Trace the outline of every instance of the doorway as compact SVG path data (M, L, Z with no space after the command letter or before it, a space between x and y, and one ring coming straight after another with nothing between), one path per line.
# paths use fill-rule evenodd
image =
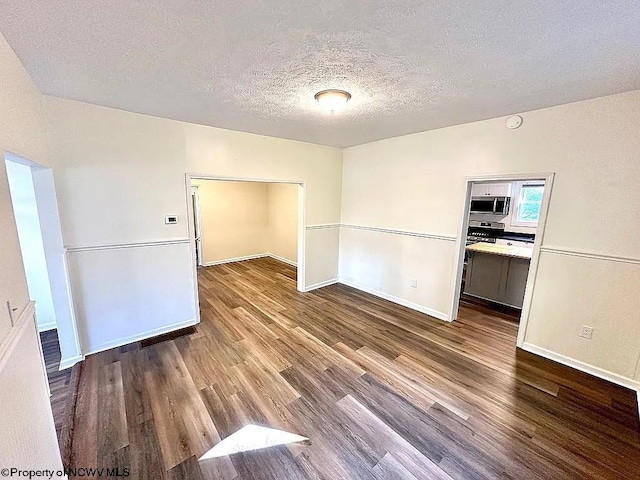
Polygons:
M519 322L517 343L520 347L524 340L538 263L540 248L544 234L554 175L550 174L530 175L496 175L467 178L462 222L457 253L457 266L453 289L452 319L456 318L461 304L475 308L489 310Z
M187 189L190 193L188 203L189 237L193 242L194 274L197 282L197 268L237 262L265 257L286 264L295 269L290 275L296 278L296 289L301 292L305 289L304 268L305 233L304 214L304 182L292 181L186 175Z
M30 299L35 302L35 313L40 340L40 354L47 376L56 430L59 436L65 419L66 396L70 390L69 381L71 374L71 366L81 360L80 348L72 310L68 285L63 242L52 169L10 153L4 153L5 166L24 270Z

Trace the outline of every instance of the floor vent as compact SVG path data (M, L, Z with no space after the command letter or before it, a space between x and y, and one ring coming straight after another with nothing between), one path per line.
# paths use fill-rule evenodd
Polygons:
M163 342L173 340L180 337L190 335L198 332L194 326L184 328L180 329L168 333L153 337L140 341L141 348L145 348Z

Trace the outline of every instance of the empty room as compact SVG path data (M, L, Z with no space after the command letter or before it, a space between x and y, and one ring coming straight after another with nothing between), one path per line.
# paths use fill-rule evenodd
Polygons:
M168 2L30 2L7 0L0 5L0 214L0 431L0 475L5 478L123 478L163 480L336 479L640 479L640 227L640 5L637 1L471 2Z

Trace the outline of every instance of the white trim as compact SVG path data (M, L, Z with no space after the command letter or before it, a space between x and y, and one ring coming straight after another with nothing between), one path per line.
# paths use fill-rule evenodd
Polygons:
M146 331L146 332L110 341L95 348L85 353L85 356L126 345L171 332L183 328L195 325L199 323L198 319L195 318L166 326Z
M342 279L339 279L339 283L360 290L364 292L417 311L438 319L445 321L450 321L449 316L445 313L399 298L392 295L363 286L353 282Z
M306 230L326 229L333 228L339 228L343 225L339 223L332 223L328 224L322 224L308 225L306 226Z
M253 177L229 177L217 175L206 175L194 173L188 173L186 174L190 179L201 180L215 180L219 181L242 182L274 183L280 183L295 184L303 186L305 182L300 180L282 179L255 178Z
M239 257L236 257L208 262L204 262L201 266L207 267L224 264L244 261L267 257L272 256L268 253L262 253L260 254L256 254Z
M191 177L187 174L185 177L185 200L187 216L187 222L188 236L187 241L190 245L191 265L192 273L194 308L197 323L201 322L201 317L199 295L198 270L198 263L203 264L203 257L200 255L200 262L198 262L197 248L195 238L195 228L193 206L193 202L191 197L192 187L192 182ZM200 249L202 254L204 249Z
M52 330L57 329L57 323L54 321L44 324L38 324L38 332L44 332Z
M69 264L69 252L64 249L63 256L64 271L66 286L68 294L69 308L71 319L74 344L76 350L76 354L70 358L75 358L83 355L82 347L79 334L77 317L75 308L74 293L71 280L71 274Z
M198 185L191 185L192 206L195 206L196 210L194 213L194 234L196 245L198 264L198 266L202 266L203 262L202 230L202 224L200 203L199 190Z
M473 175L464 177L466 181L476 183L488 183L506 181L537 181L546 180L548 177L556 175L554 172L540 172L538 173L524 173L522 174L518 173L506 174L494 173Z
M542 252L560 255L572 256L586 258L608 261L626 263L640 265L640 259L631 257L620 256L584 251L552 246L547 246L543 245L541 248Z
M331 285L335 284L339 282L339 278L334 278L332 279L331 279L308 286L305 292L308 292Z
M60 362L59 369L59 371L61 371L71 367L80 362L84 360L84 355L78 355L72 357L66 358L62 358Z
M454 235L444 234L439 234L406 230L386 228L352 224L340 224L341 227L362 230L372 231L384 233L426 238L448 241L456 241L458 237Z
M640 390L640 382L589 364L535 345L530 343L524 342L521 348L526 351L557 362L588 374L592 375L619 385L636 391Z
M306 232L305 228L306 224L306 210L307 198L306 200L307 191L306 184L303 182L298 185L297 192L297 266L296 285L297 291L302 292L306 291Z
M272 253L268 253L267 256L272 258L273 259L289 265L295 267L297 267L297 263L285 258L278 255Z
M82 251L103 250L114 249L133 248L153 246L171 245L189 243L191 239L187 238L183 238L179 239L157 240L144 242L128 243L102 244L75 246L65 246L65 251L72 253Z

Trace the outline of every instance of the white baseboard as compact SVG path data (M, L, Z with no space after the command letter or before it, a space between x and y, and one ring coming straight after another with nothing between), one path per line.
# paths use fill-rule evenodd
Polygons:
M362 291L397 304L398 304L419 312L444 321L449 321L449 315L445 313L405 300L383 292L371 289L350 281L339 279L339 283Z
M206 267L236 262L255 259L271 256L269 253L260 253L262 254L257 254L240 257L237 257L219 260L208 262L203 262L202 266Z
M38 324L38 331L41 332L57 329L57 325L56 322L48 322L50 323L42 324Z
M563 355L535 345L526 342L522 345L522 349L529 352L557 362L611 382L636 391L640 391L640 382L620 375Z
M78 363L84 360L84 356L82 355L79 355L75 356L66 358L62 358L59 367L59 371L61 371L71 367L77 363Z
M189 319L189 320L173 324L127 337L117 339L95 347L85 353L85 356L129 344L134 342L143 340L160 335L164 334L199 323L197 319Z
M334 284L338 283L339 282L338 278L334 278L329 280L310 285L311 286L306 286L304 291L307 292Z
M269 253L266 255L278 261L285 263L294 267L297 267L297 263L285 258L272 253Z

